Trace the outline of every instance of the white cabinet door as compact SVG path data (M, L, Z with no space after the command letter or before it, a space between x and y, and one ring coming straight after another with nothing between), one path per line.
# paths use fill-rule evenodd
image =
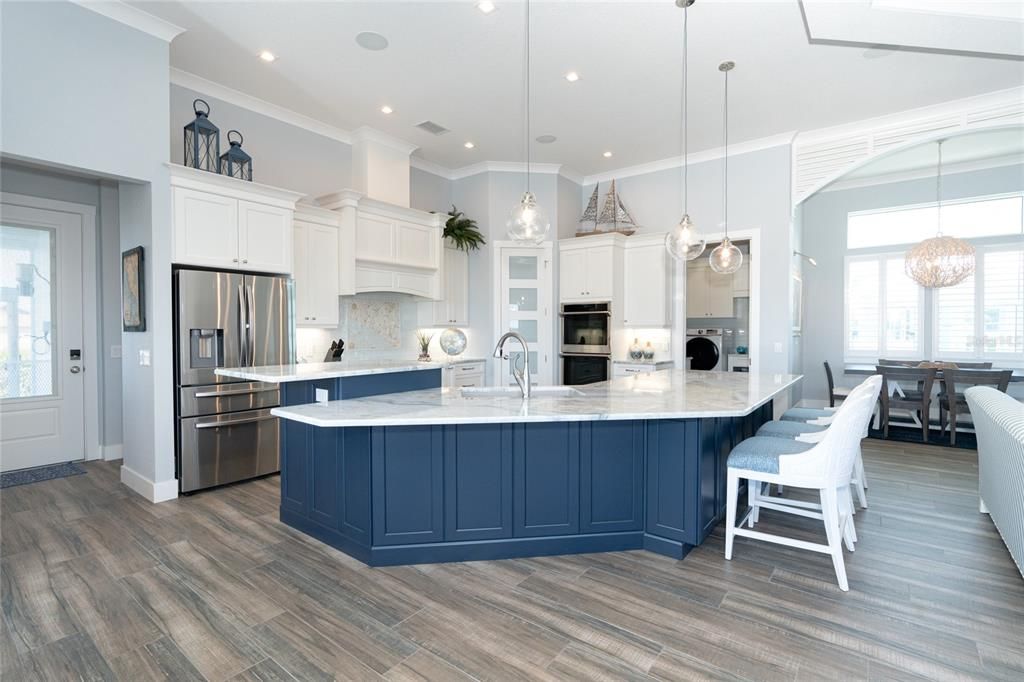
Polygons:
M461 325L467 325L469 321L468 289L469 283L468 253L456 249L444 247L444 291L442 292L443 300L433 303L433 324L438 326Z
M624 255L625 263L624 324L635 326L663 327L669 325L668 304L668 275L667 252L661 244L627 248Z
M311 226L303 222L296 221L294 225L294 244L293 248L294 264L295 317L297 326L310 326L312 314L311 291L313 284L310 274L309 261L309 233Z
M392 262L395 254L395 232L394 223L388 219L360 213L357 219L356 234L356 258L360 260L366 260L385 263Z
M743 264L739 270L734 274L733 291L735 297L746 297L750 295L750 264L749 255L745 255Z
M437 251L440 245L437 238L438 232L433 228L406 222L398 221L394 225L395 260L396 264L405 266L437 269L439 262Z
M308 240L308 277L312 285L309 290L311 321L318 326L335 327L339 324L339 303L337 294L339 273L338 255L338 229L323 225L313 225L309 227Z
M240 268L238 229L238 215L239 203L236 199L175 186L172 190L173 212L174 259L176 263L215 267Z
M611 300L613 293L614 268L613 264L614 254L614 246L601 246L586 249L586 298L602 300Z
M265 272L292 273L293 211L283 208L241 200L238 203L238 213L239 255L244 269Z
M706 285L707 267L688 262L686 266L686 318L699 318L707 316L707 294Z
M720 274L709 268L705 268L707 297L706 298L706 316L714 318L730 318L734 316L733 307L733 275Z
M587 274L587 249L582 249L562 250L560 257L559 268L560 299L565 300L576 300L586 298L588 281Z

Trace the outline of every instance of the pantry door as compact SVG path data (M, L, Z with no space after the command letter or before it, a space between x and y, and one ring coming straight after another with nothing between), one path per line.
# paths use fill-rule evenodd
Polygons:
M7 196L0 204L0 379L0 470L9 471L85 459L85 350L83 342L83 214L9 203Z
M552 384L552 360L554 356L551 344L552 334L552 253L550 244L528 247L499 243L494 246L498 262L495 271L497 283L496 287L498 315L495 340L509 330L519 332L527 342L532 383L538 385ZM522 369L524 362L519 344L510 340L505 347L510 359L496 362L495 385L515 385L512 368Z

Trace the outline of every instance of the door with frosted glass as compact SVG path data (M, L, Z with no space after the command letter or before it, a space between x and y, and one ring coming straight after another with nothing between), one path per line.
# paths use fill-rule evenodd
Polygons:
M526 340L528 345L531 380L534 384L543 385L552 383L551 368L551 251L549 245L534 248L500 247L500 307L499 334L510 330L519 332ZM496 363L498 375L496 381L499 385L515 385L512 368L522 369L524 365L522 351L515 342L509 341L505 347L510 359Z
M83 345L82 217L78 214L4 203L0 205L0 390L0 470L7 471L84 459L84 378L86 351Z

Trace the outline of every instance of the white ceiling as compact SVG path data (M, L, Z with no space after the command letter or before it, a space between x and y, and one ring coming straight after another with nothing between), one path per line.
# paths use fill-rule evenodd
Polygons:
M134 2L139 7L188 30L172 42L171 63L176 67L342 129L369 125L420 146L415 155L453 169L482 161L523 160L523 2L495 0L498 10L485 16L470 2L378 2ZM880 53L856 45L810 44L797 0L753 2L698 0L690 11L690 152L721 146L722 78L716 66L727 58L738 62L730 77L730 142L739 142L797 130L811 130L1024 84L1024 61L915 51ZM655 2L533 2L533 137L547 133L559 137L553 145L532 144L533 161L563 164L588 175L678 155L682 11L670 0ZM390 48L374 53L358 47L353 38L361 31L378 31L390 40ZM412 127L426 118L453 131L437 138ZM280 59L268 65L255 57L261 48L273 51ZM573 69L582 80L569 84L562 76ZM378 111L385 103L395 110L390 116Z

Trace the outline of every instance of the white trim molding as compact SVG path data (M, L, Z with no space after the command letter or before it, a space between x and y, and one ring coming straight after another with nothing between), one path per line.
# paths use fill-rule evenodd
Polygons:
M934 180L936 176L935 164L928 167L876 175L837 180L822 188L818 192L829 192L924 179ZM1021 156L1014 154L974 160L955 164L943 164L943 177L959 174L1017 165L1021 164Z
M329 124L259 98L247 94L229 87L175 67L170 67L170 83L195 91L234 105L346 144L352 144L352 132Z
M121 483L151 502L158 503L178 498L178 479L171 479L159 482L155 482L142 475L123 464L120 468L120 477Z
M797 205L853 168L863 165L877 156L930 139L967 130L995 128L1024 123L1024 87L1016 87L982 95L960 99L833 127L798 133L793 146L792 177L793 204Z
M656 161L625 167L583 177L579 183L584 186L634 176L679 168L683 165L683 157L678 155ZM729 156L733 157L744 154L792 144L797 135L797 130L755 139L730 145ZM725 156L725 147L714 147L709 149L687 154L686 161L690 165L719 159Z
M118 444L100 445L100 458L104 461L114 461L123 459L123 444L117 443Z
M119 0L70 0L75 4L108 18L155 37L168 43L187 30Z

